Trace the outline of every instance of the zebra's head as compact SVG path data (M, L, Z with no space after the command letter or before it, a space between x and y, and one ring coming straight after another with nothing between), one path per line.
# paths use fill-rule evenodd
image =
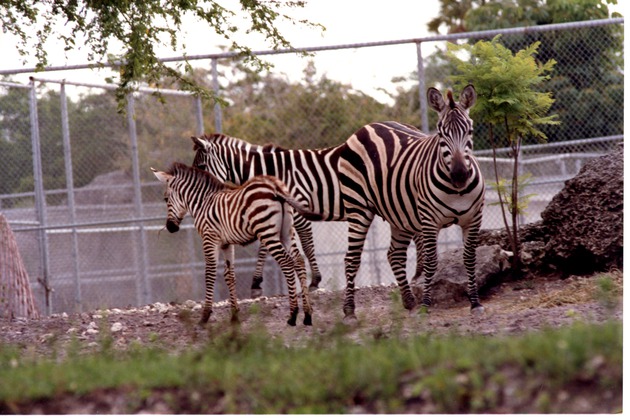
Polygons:
M214 137L210 138L205 136L201 137L195 137L191 137L194 144L193 149L195 152L195 156L192 165L192 167L206 171L212 174L222 182L234 182L236 181L229 176L233 172L228 170L227 164L221 159L220 147L225 147L214 140Z
M164 172L151 168L157 179L166 185L166 190L164 195L164 199L167 205L167 215L166 228L171 233L178 232L180 224L187 211L187 207L185 205L176 182L177 180L174 171Z
M437 126L441 156L441 161L448 171L451 183L456 189L461 189L466 186L472 174L472 166L471 161L473 145L472 135L473 131L473 122L469 115L469 110L474 104L476 100L476 91L472 85L468 85L461 92L459 102L455 102L451 91L447 92L447 103L440 91L434 88L429 88L427 92L428 103L430 107L437 111L439 115Z

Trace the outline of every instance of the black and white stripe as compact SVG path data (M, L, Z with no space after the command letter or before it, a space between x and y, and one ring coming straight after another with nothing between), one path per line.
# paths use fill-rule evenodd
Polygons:
M310 208L312 212L321 216L322 220L342 220L343 214L340 197L340 189L337 171L340 147L314 150L291 150L273 145L258 146L239 139L221 134L214 134L197 138L193 136L195 155L193 166L208 171L223 181L241 185L252 177L260 175L271 175L279 178L285 183L294 197ZM302 248L311 268L312 277L310 288L316 290L321 280L321 274L316 262L311 222L306 221L301 215L295 214L295 227L301 242ZM252 284L252 297L260 296L263 268L267 252L261 245Z
M304 324L311 325L312 308L309 301L304 262L296 245L293 225L294 209L313 217L308 208L293 198L283 182L272 176L257 176L238 187L226 185L207 172L176 162L169 171L163 172L152 169L158 179L167 185L165 196L168 212L166 226L169 232L176 232L183 217L188 213L193 217L195 227L202 238L205 261L205 300L201 322L206 323L211 315L219 249L223 251L225 262L225 278L229 291L234 321L238 312L233 264L234 260L234 244L248 244L258 239L279 264L287 282L290 300L290 325L295 325L298 312L298 304L295 280L296 274L302 286L303 308L305 313Z
M349 225L349 244L345 260L347 285L344 306L345 317L354 318L354 283L368 229L377 214L391 225L392 235L388 258L402 294L404 307L412 310L416 305L416 300L410 289L405 273L406 251L411 240L415 239L419 253L424 255L424 267L425 280L421 305L426 307L430 306L432 282L437 266L437 236L440 229L456 224L462 228L464 243L464 262L468 276L468 290L472 311L479 312L484 309L479 302L475 276L476 250L484 200L484 181L476 160L472 154L472 122L467 112L477 99L474 88L470 85L463 90L457 104L449 91L447 103L439 91L433 88L428 90L428 103L439 115L437 134L427 135L410 126L395 122L372 123L361 128L345 143L339 163L339 168L343 205Z

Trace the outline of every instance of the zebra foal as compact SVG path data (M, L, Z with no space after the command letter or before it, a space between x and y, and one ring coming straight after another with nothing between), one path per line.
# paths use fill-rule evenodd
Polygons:
M292 197L283 183L275 177L267 176L255 177L238 187L226 185L207 172L175 162L169 171L163 172L151 168L158 180L166 184L165 200L168 208L166 227L170 233L177 232L184 216L189 212L194 220L194 225L202 239L205 262L205 297L201 323L206 323L211 316L219 249L223 252L225 261L225 279L228 286L232 311L232 320L237 322L239 308L237 303L234 269L234 244L245 245L257 239L263 244L280 266L287 282L290 301L289 325L295 326L298 313L298 303L295 280L296 274L301 285L305 325L312 325L312 309L308 295L304 262L297 248L293 226L294 209L308 216L313 217L308 209Z
M256 175L273 175L285 183L293 196L306 205L315 213L321 216L320 220L343 220L343 210L340 206L340 199L337 167L340 147L310 150L306 149L287 149L271 144L263 146L252 144L240 139L222 134L213 134L192 138L195 155L192 166L210 172L220 180L240 185ZM310 290L316 290L322 278L316 261L312 227L310 222L298 213L295 217L295 228L312 273ZM260 246L251 291L252 298L262 294L263 269L267 253L264 246Z

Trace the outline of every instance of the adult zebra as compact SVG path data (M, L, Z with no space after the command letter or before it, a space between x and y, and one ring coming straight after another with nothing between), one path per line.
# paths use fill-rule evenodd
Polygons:
M312 325L312 311L306 286L306 274L304 264L296 244L293 226L293 208L305 214L311 215L308 209L292 197L284 184L275 177L265 176L255 177L238 187L228 186L209 173L180 163L175 163L169 171L163 172L151 168L157 178L168 186L165 193L168 210L166 226L169 232L176 232L183 217L189 212L193 218L195 226L203 241L203 250L206 264L205 273L206 291L201 323L207 322L211 314L219 248L223 251L225 262L225 279L229 290L233 321L237 321L238 306L233 265L234 257L233 244L248 244L257 239L266 247L279 264L287 282L290 300L290 316L287 324L295 326L298 308L295 278L296 273L303 289L304 325Z
M456 224L462 228L464 243L464 262L468 277L468 292L472 312L482 312L483 308L479 301L475 276L476 250L484 200L484 181L476 160L472 155L473 143L472 139L473 123L468 114L476 99L476 93L472 85L467 85L460 94L460 102L455 102L449 90L447 103L438 89L430 88L427 93L428 103L439 115L436 134L427 135L410 126L394 122L374 123L364 126L348 139L340 157L339 168L343 205L349 225L349 244L345 259L346 287L344 310L347 319L355 319L354 283L368 229L374 217L378 214L391 225L392 236L388 254L388 259L401 292L405 308L412 309L416 306L416 300L408 284L405 271L406 251L411 239L418 235L419 252L424 254L424 269L425 279L421 306L428 307L431 303L432 282L437 266L437 236L440 229Z
M279 178L287 185L292 195L314 212L320 215L323 220L343 220L337 167L341 146L314 150L292 150L273 145L258 146L240 139L220 134L198 137L192 137L195 153L193 166L210 172L222 181L241 185L253 176L264 175L271 175ZM295 226L311 270L312 276L310 290L316 289L321 281L321 275L316 261L311 223L299 214L295 214ZM252 298L261 295L261 287L263 268L267 254L265 247L261 245L252 284Z

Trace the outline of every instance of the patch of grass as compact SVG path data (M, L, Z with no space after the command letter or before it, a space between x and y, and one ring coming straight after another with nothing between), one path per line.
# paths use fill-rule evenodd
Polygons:
M622 379L622 327L618 321L602 325L575 325L569 328L532 333L522 337L437 337L426 335L405 339L397 337L365 341L359 344L343 338L343 333L324 344L316 337L298 348L287 346L265 333L247 334L236 328L214 336L206 347L176 355L156 346L137 346L123 352L114 352L106 339L101 344L101 350L95 354L74 356L61 361L44 357L22 357L17 349L0 346L0 412L20 412L34 402L57 399L65 395L88 395L93 392L117 390L127 398L127 407L139 407L151 394L158 393L173 412L272 413L348 413L359 407L363 412L402 413L412 405L434 413L499 412L506 403L530 412L553 412L560 390L588 384L591 394L597 397L602 389L613 390L620 400Z
M565 281L570 281L569 286L560 290L551 291L546 293L542 293L534 298L527 301L524 305L535 307L547 308L571 304L576 304L596 301L608 309L614 309L615 306L620 303L623 291L623 273L617 270L595 276L584 277L574 276Z

